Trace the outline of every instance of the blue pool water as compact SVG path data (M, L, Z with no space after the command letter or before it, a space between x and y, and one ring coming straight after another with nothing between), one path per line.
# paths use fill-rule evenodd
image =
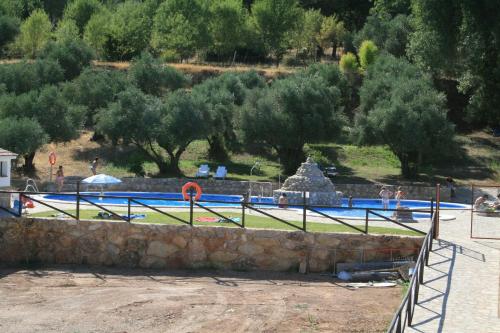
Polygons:
M82 192L81 196L86 199L97 204L114 205L128 205L128 197L142 199L134 199L150 206L161 207L189 207L189 202L183 200L182 194L178 193L148 192L104 192L104 198L98 197L85 197L85 195L99 196L100 192ZM200 199L200 204L209 207L240 207L238 203L242 201L242 196L236 195L225 195L203 194ZM334 208L318 208L317 210L331 216L351 218L364 218L366 213L365 209L351 209L343 208L348 206L348 199L342 199L342 207ZM353 199L353 207L358 208L366 208L383 209L381 200L373 199ZM413 210L423 210L430 209L430 201L406 200L402 200L400 204ZM272 197L252 197L251 202L263 208L278 208L274 205ZM65 195L44 195L44 199L54 201L72 203L76 202L76 196L71 194ZM451 203L441 203L441 208L446 209L466 209L466 205ZM429 213L424 213L414 212L414 218L429 218ZM385 216L392 216L392 211L375 211ZM396 201L391 199L389 208L396 208ZM132 206L139 206L138 204L132 202ZM86 202L81 200L82 205ZM288 208L295 208L291 206Z

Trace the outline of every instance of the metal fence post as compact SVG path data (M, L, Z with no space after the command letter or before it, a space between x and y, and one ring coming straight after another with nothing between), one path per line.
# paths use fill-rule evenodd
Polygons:
M129 224L131 221L131 198L129 197L127 201L128 201L128 206L127 217Z
M77 183L76 190L77 188L76 197L76 219L77 221L80 220L80 181L77 181Z
M245 228L245 202L242 202L242 227Z
M307 211L306 207L307 201L306 196L306 192L303 192L303 226L302 230L306 232L307 231L306 222L307 224L306 219Z
M369 210L367 209L366 208L365 224L365 234L368 234L368 226L369 214Z
M18 211L18 217L22 217L23 200L24 196L23 193L19 193Z
M432 197L430 198L431 206L431 219L432 219L434 212L434 198Z
M434 239L438 239L439 237L439 225L440 221L439 217L440 213L440 206L441 196L440 184L437 184L436 187L436 213L437 215L434 227Z
M190 218L189 222L192 227L193 225L193 198L191 197L189 198L190 202Z

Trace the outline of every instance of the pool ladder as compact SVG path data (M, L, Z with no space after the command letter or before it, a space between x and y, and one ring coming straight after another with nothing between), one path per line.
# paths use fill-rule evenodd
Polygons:
M26 182L26 186L24 190L24 192L36 192L38 193L39 191L35 181L33 179L29 178L28 178Z

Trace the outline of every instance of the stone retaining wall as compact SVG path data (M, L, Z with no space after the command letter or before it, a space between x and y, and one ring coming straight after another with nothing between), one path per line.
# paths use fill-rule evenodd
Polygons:
M204 179L178 178L141 178L123 178L121 184L107 186L106 189L112 191L162 192L170 192L179 193L182 187L186 182L193 181L197 182L202 188L204 193L241 195L248 192L251 186L252 195L262 195L268 197L273 196L273 190L279 189L278 184L269 182L257 182L226 180ZM333 179L336 191L342 191L345 197L353 196L355 198L379 198L378 194L382 185L380 184L335 184L335 180ZM402 186L405 193L407 193L407 199L429 200L431 197L435 197L435 187L421 186ZM64 191L76 191L76 181L82 179L77 177L66 177L66 182ZM442 201L450 201L450 195L449 189L442 187L441 191ZM54 184L47 184L47 191L53 191L56 189ZM385 185L394 192L398 186L392 185ZM82 190L87 189L82 185ZM94 186L89 189L96 189Z
M273 187L271 182L260 182L238 181L226 180L204 179L174 178L122 178L122 183L120 184L106 186L105 189L111 191L125 191L148 192L167 192L180 193L183 185L188 182L194 181L200 185L204 193L219 194L226 194L241 195L248 192L251 187L252 195L272 196L272 191ZM76 191L76 178L67 180L64 191ZM48 190L55 190L54 184L48 186ZM82 184L81 190L85 191L87 187ZM96 189L95 186L88 189Z
M380 261L398 257L417 256L423 237L409 237L353 234L313 233L219 227L201 227L143 224L131 224L120 222L74 221L20 218L0 218L0 261L9 263L30 262L40 262L50 264L83 264L164 269L185 268L215 268L239 270L249 270L296 271L301 266L313 272L332 271L336 262Z

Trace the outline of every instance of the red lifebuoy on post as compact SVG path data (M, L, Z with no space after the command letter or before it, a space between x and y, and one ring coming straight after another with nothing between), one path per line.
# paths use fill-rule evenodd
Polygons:
M185 184L184 184L182 188L182 193L184 200L189 200L189 195L188 190L192 188L196 191L195 201L196 199L196 201L200 199L202 194L202 190L200 186L195 182L189 182Z

